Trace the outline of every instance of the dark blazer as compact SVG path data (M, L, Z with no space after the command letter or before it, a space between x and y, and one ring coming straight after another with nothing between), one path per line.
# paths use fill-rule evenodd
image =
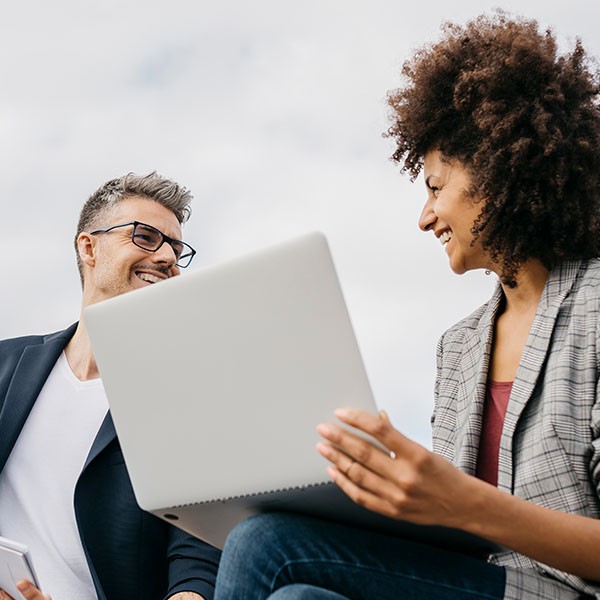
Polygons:
M76 521L99 600L136 599L148 600L164 598L181 591L194 591L211 600L213 596L220 551L140 509L136 502L110 414L108 414L98 432L76 486L74 498ZM44 336L31 336L0 341L0 471L2 470L43 385L61 353L76 329L74 325L64 331Z
M548 508L598 519L600 512L600 259L564 263L550 272L520 362L510 396L500 444L498 483L499 489ZM447 331L440 340L437 357L438 371L433 422L433 448L467 473L475 473L495 319L502 299L502 290L498 287L490 302ZM600 582L587 581L547 566L513 551L491 556L491 561L507 569L505 600L600 598Z

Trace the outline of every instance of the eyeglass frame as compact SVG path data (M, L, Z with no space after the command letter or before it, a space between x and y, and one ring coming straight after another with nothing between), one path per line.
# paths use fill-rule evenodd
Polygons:
M177 260L176 265L180 268L187 268L196 254L196 250L184 241L172 238L168 236L155 227L145 223L137 221L130 221L132 222L114 225L106 228L102 228L89 232L90 236L102 233L107 233L115 229L133 225L131 236L131 243L145 251L153 253L158 251L166 241L171 247ZM146 227L158 233L162 237L160 244L153 250L140 245L135 239L136 230L138 225ZM175 243L183 246L181 254L178 257L176 249L173 245ZM182 257L186 259L189 255L189 261L185 264L178 264ZM185 249L189 249L189 254L184 254Z

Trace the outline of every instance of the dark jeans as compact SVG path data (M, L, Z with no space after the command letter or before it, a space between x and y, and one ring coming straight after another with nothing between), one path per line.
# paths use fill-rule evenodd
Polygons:
M273 513L250 518L236 527L227 540L219 568L215 600L380 600L441 600L478 599L499 600L504 597L505 569L476 558L389 536L353 528L326 521L288 514Z

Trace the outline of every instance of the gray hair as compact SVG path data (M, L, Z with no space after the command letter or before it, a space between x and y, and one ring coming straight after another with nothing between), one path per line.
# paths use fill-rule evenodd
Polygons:
M83 268L77 248L77 239L80 233L95 228L110 210L119 202L129 197L138 196L152 200L171 210L181 224L185 223L189 218L191 211L190 205L192 198L191 192L174 181L161 176L155 171L147 175L142 176L131 173L107 182L95 191L86 202L81 211L75 237L75 247L80 278L83 285Z

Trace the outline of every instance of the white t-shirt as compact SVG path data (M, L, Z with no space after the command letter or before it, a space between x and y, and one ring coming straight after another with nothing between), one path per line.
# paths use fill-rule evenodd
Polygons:
M51 595L54 600L85 600L97 598L77 528L74 509L74 488L108 408L108 404L101 380L80 381L75 377L63 353L50 374L34 405L0 476L0 535L25 544L30 548L33 563L43 591Z

